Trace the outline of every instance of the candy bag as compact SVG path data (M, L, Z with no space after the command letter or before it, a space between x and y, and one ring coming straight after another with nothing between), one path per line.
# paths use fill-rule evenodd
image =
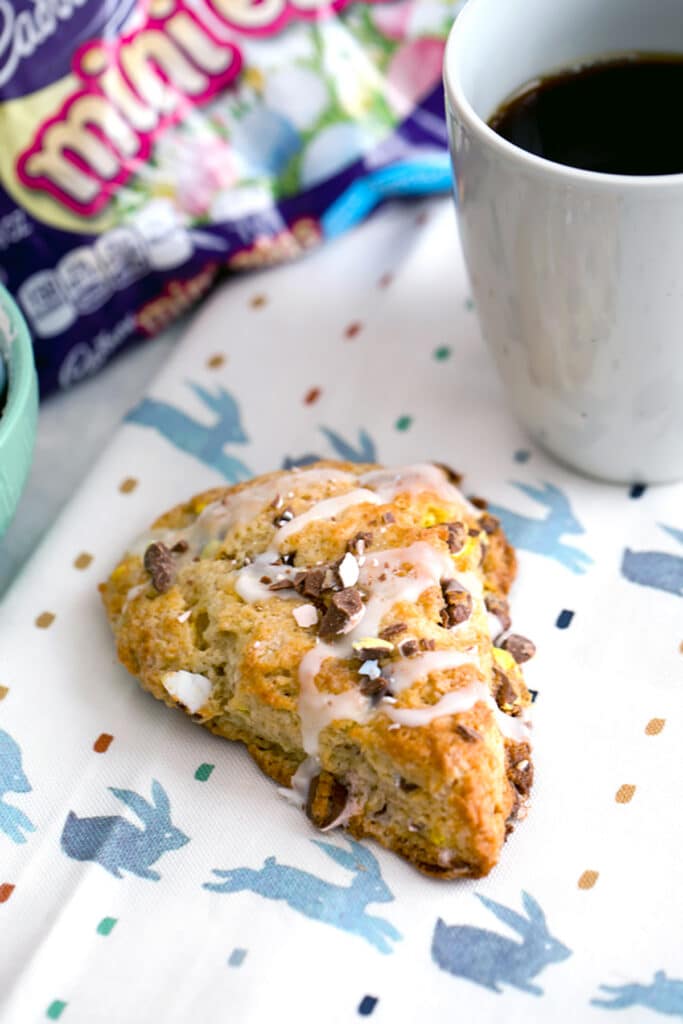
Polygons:
M166 327L207 292L221 272L248 269L290 258L345 230L389 196L445 190L451 187L440 80L442 54L460 0L44 0L0 0L0 277L19 302L32 331L42 394L68 387L97 370L119 350Z

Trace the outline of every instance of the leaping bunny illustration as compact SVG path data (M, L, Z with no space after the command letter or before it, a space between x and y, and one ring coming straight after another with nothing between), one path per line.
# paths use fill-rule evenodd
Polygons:
M35 831L35 826L22 810L4 802L3 798L6 793L30 793L32 788L22 767L21 749L15 740L6 732L0 729L0 832L4 832L12 841L18 844L26 842L28 837L23 832Z
M209 428L174 406L162 401L146 398L127 415L127 421L155 429L172 444L219 472L228 482L236 482L249 478L251 473L247 466L234 456L223 451L227 444L246 444L249 439L242 426L239 407L235 399L224 389L219 387L214 394L196 383L188 382L188 386L208 409L218 417Z
M294 910L310 918L363 937L382 953L387 954L394 950L389 942L401 940L402 936L392 924L385 919L368 914L366 910L368 904L394 901L394 896L382 878L379 865L373 854L366 847L346 837L351 847L349 851L327 842L311 840L326 854L336 862L353 873L351 884L345 887L328 882L310 873L288 865L278 863L275 857L268 857L260 871L242 867L230 870L213 869L213 873L223 881L204 883L203 888L218 893L228 893L248 890L270 900L283 900Z
M631 582L683 597L683 556L661 551L636 551L626 548L623 554L621 569L623 576ZM659 527L683 545L683 531L660 523Z
M566 543L561 539L565 535L577 535L585 533L585 529L577 519L565 494L557 486L543 481L540 487L513 481L514 486L548 510L543 518L522 515L493 504L489 505L489 511L500 518L509 540L514 546L555 559L574 573L584 573L593 560L579 548Z
M665 971L659 970L655 974L652 982L648 986L634 983L617 986L603 985L598 986L602 991L609 994L609 998L595 998L591 1000L592 1005L612 1009L622 1009L637 1006L642 1006L661 1014L683 1017L683 980L667 977Z
M152 803L132 791L109 787L116 798L134 811L144 826L140 828L121 816L108 816L80 818L71 810L66 820L61 838L61 847L65 854L73 859L98 863L117 878L122 878L122 869L149 880L159 880L161 875L149 867L166 852L180 848L189 842L189 837L172 824L169 798L160 783L152 781Z
M376 446L369 434L363 428L359 430L357 446L347 441L339 434L329 427L321 426L319 428L330 444L336 456L346 461L360 463L373 463L378 461ZM310 452L295 458L286 457L283 462L283 469L287 470L296 467L308 465L321 459L321 455Z
M436 924L432 944L432 957L439 967L458 977L464 978L498 993L502 992L501 985L507 984L534 995L543 995L543 989L531 981L547 966L566 959L572 954L570 950L550 934L542 909L532 896L523 891L522 900L528 917L477 893L479 900L503 922L520 934L523 941L519 942L495 932L471 926L448 926L439 918Z

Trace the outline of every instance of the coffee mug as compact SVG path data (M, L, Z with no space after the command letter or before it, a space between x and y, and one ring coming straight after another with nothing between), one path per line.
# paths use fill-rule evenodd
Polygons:
M556 164L518 148L495 133L486 123L504 100L532 79L588 61L633 52L683 53L683 1L676 0L470 0L452 28L445 55L444 81L460 234L482 331L498 366L514 413L536 442L570 467L607 481L655 483L683 479L683 174L633 177L592 172ZM638 122L648 111L633 112L634 145L638 145Z

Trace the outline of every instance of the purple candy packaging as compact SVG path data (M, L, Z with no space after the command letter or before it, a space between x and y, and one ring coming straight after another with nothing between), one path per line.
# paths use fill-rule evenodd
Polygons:
M451 186L440 79L443 49L461 0L60 0L0 0L0 279L17 299L31 327L42 395L68 387L95 372L122 348L159 332L206 294L219 274L261 266L291 258L348 229L387 197L445 190Z

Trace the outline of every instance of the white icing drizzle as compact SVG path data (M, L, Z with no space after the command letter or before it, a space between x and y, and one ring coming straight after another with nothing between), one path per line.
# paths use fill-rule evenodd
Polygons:
M332 643L319 642L303 658L299 668L300 691L299 706L304 750L310 755L317 754L319 732L335 720L344 718L364 723L376 712L392 706L390 701L382 701L374 709L371 700L355 688L339 694L320 692L315 684L315 679L326 658L345 659L353 656L353 642L365 636L376 636L385 615L398 602L415 603L426 589L438 585L443 577L463 579L463 586L480 582L471 574L457 574L447 553L438 551L425 542L417 542L409 547L375 552L361 568L359 583L360 588L369 592L364 615L356 627ZM400 690L437 668L450 668L468 664L478 667L479 662L476 650L465 652L449 650L429 653L414 659L404 659L393 666Z
M329 468L307 469L295 469L282 476L264 482L248 484L240 491L213 502L206 506L191 524L179 529L148 531L137 539L129 549L129 553L141 557L151 542L161 541L170 548L180 540L188 541L188 551L177 557L177 565L184 564L200 553L209 541L222 539L231 528L248 522L268 505L274 502L278 496L304 484L310 486L333 482L342 484L356 482L356 475L347 472Z
M198 712L207 701L211 693L212 687L211 681L206 677L197 673L192 673L185 670L181 670L164 675L162 683L169 694L186 707L189 712L194 713Z
M428 588L438 586L443 578L455 578L477 598L481 598L481 583L473 573L456 573L449 553L437 550L421 540L405 548L374 552L360 569L358 586L368 594L364 615L354 628L331 643L318 642L303 658L299 668L300 693L298 709L301 721L303 747L307 754L317 756L319 732L336 719L349 719L363 723L368 721L375 711L391 707L391 701L382 701L374 709L371 699L362 695L357 688L336 694L319 691L314 682L326 658L346 659L353 656L353 642L378 633L383 618L398 602L415 603ZM392 665L392 684L401 691L431 671L470 664L479 668L478 652L473 649L466 652L455 650L435 651L413 659L404 659ZM277 554L271 551L262 555L238 574L235 591L247 602L274 597L267 585L259 582L264 573L276 579L275 571L289 580L301 569L271 565ZM295 591L277 591L278 597L297 597ZM426 708L425 713L431 716L433 708Z
M491 699L488 688L484 682L475 682L466 687L447 693L434 705L418 708L397 708L391 704L381 709L397 724L411 727L427 725L437 718L468 711L478 702L487 702Z
M473 506L456 486L451 483L442 469L432 463L419 463L400 467L396 467L370 471L359 478L359 482L364 486L371 487L384 502L393 501L398 494L407 493L414 494L429 490L447 503L461 506L477 518L481 515L481 511Z
M308 756L299 766L291 779L291 788L280 787L278 791L287 801L301 808L305 806L310 785L313 779L320 771L319 761L317 757Z
M206 506L193 522L187 526L177 530L163 529L149 531L139 536L130 547L128 553L143 558L145 552L150 543L159 542L165 544L170 550L179 540L185 540L188 545L187 551L177 556L175 563L179 565L188 561L201 552L207 543L216 538L218 533L218 524L223 522L225 518L225 507L219 500Z
M275 596L282 598L295 598L299 596L293 589L293 581L296 575L301 572L300 568L277 563L280 556L273 550L268 550L255 558L253 562L240 570L237 575L235 582L235 589L237 593L245 602L250 603L271 599ZM270 584L260 582L263 576L269 577L272 582L279 582L286 579L292 582L292 590L271 591Z
M368 591L365 616L362 621L362 630L358 629L348 636L352 642L364 636L377 636L383 616L398 602L414 604L428 587L439 586L441 578L464 578L464 574L457 574L449 555L430 546L427 542L419 541L407 547L371 553L360 572L359 588Z
M291 535L297 533L311 522L318 520L332 520L342 512L349 508L362 504L380 504L381 500L373 491L362 488L358 488L332 498L324 499L314 504L308 509L280 527L275 534L274 543L276 547Z
M327 726L337 719L345 719L363 723L367 722L373 714L371 700L355 688L337 694L320 691L315 684L315 680L325 660L348 656L340 652L340 644L333 645L318 641L314 647L304 656L299 667L300 690L298 707L301 724L303 750L310 756L318 756L319 733Z
M408 658L403 658L389 665L391 688L394 693L399 692L411 686L418 680L427 677L430 673L470 665L480 669L479 652L474 648L466 651L451 649L429 652L419 656ZM459 690L455 694L468 692L465 690Z
M431 706L418 708L397 708L389 704L385 706L385 701L381 702L380 707L395 724L411 727L424 726L439 718L469 711L479 702L486 704L490 709L502 734L515 742L524 742L530 739L529 723L523 718L515 718L506 714L499 709L490 693L486 684L482 682L474 682L468 686L445 694L437 703Z
M300 695L298 705L302 734L302 743L310 761L317 765L319 733L337 718L365 723L377 712L388 714L394 727L429 724L433 719L467 710L482 700L490 707L503 734L519 741L528 737L526 722L501 713L483 681L446 694L434 706L412 709L395 707L395 698L385 698L375 705L356 688L337 694L319 691L314 682L325 660L352 658L354 641L378 634L383 617L398 603L415 603L428 588L438 586L443 579L456 579L478 603L482 600L482 583L474 573L456 573L451 556L421 541L407 547L371 553L360 568L358 587L367 596L361 621L332 644L318 640L299 665ZM347 509L363 503L380 504L392 501L398 494L431 491L444 501L457 505L476 517L480 515L439 467L431 464L418 464L399 468L371 471L358 478L363 487L320 501L276 530L272 549L239 572L235 586L238 595L248 602L271 598L274 593L260 579L265 575L276 581L293 578L302 569L274 564L279 558L278 546L313 521L332 520ZM478 651L474 647L467 651L441 650L391 664L392 688L399 693L434 671L456 668L469 664L480 670ZM297 597L293 589L277 591L279 597ZM277 491L287 486L280 480Z

